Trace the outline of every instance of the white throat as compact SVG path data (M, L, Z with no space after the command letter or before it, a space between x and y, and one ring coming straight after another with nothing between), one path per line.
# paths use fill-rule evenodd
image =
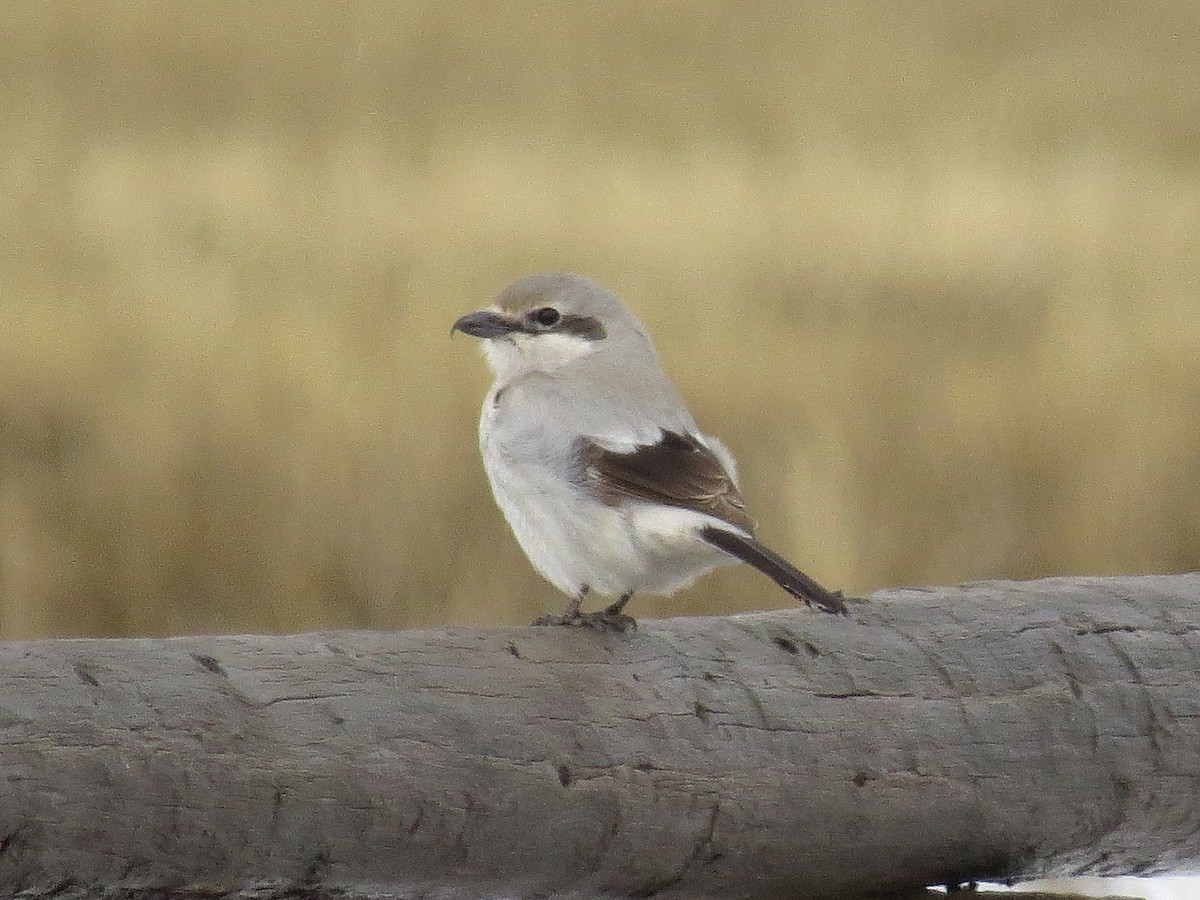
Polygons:
M532 372L553 372L571 364L589 355L597 349L601 342L570 334L547 333L535 335L514 333L507 336L483 341L483 348L486 358L498 381L504 382Z

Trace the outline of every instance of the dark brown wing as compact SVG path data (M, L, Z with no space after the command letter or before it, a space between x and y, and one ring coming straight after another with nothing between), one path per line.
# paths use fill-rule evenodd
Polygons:
M748 532L753 532L755 521L745 512L743 499L718 457L693 436L664 430L658 443L639 446L628 452L618 452L606 449L585 438L579 440L577 449L583 466L586 485L605 503L616 506L622 499L634 498L693 510L711 515Z

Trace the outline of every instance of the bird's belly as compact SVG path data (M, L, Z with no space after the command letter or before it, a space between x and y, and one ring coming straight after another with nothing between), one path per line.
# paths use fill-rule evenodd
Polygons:
M629 577L628 567L637 556L619 512L592 499L576 486L536 465L525 465L504 460L492 460L486 467L496 501L518 542L534 567L563 593L576 594L585 586L602 595L616 595L627 589L621 586Z
M585 586L603 596L618 596L627 592L671 593L717 565L736 561L700 539L696 533L699 522L710 518L685 510L635 502L616 507L601 503L583 489L539 465L517 462L484 444L485 465L497 503L531 564L563 593L576 594Z

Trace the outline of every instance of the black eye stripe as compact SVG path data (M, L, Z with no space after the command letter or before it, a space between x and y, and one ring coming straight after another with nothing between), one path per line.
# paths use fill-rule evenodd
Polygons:
M607 332L603 324L594 317L570 314L563 316L558 328L559 331L569 333L590 340L601 340L607 337Z
M601 340L607 337L607 331L599 319L589 316L569 313L563 314L553 307L546 306L532 309L524 315L525 326L523 330L531 334L550 332L569 334L589 340Z

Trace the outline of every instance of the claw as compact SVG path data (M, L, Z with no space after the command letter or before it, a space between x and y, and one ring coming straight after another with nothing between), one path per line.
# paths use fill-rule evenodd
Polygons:
M637 624L635 619L609 607L601 611L587 613L578 611L540 616L532 622L533 626L553 626L586 627L601 631L611 631L621 633L631 630L636 630Z
M548 614L538 617L533 620L532 625L537 626L576 626L584 624L583 620L586 615L577 610L573 612L569 611L559 614Z
M636 630L637 624L634 618L623 613L623 609L632 596L632 591L625 593L617 600L601 611L586 613L581 610L582 601L589 592L588 586L584 586L577 595L570 600L565 610L559 614L542 615L533 621L533 626L555 626L588 627L601 631L611 631L623 633L629 630Z
M621 633L637 629L637 623L634 618L623 613L614 604L604 610L586 615L588 626L603 630L609 630Z

